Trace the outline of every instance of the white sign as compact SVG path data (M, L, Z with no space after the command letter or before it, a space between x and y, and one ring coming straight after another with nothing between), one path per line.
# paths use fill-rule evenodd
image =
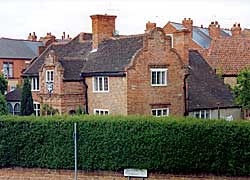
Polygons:
M140 177L144 178L145 177L146 179L147 175L147 170L145 169L124 169L124 176L133 177Z

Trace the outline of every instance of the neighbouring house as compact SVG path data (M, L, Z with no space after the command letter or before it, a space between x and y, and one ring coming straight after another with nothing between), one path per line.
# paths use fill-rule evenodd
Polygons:
M21 96L21 88L17 88L13 90L6 94L6 99L9 112L9 114L15 115L19 115L20 113L21 102L20 104Z
M173 33L179 30L183 29L187 29L192 32L189 37L189 47L193 49L199 50L199 51L209 64L215 71L218 75L224 79L224 83L228 84L232 87L234 87L236 83L236 78L239 72L246 67L250 66L250 62L249 57L250 57L249 46L250 42L249 29L244 29L243 32L239 23L235 23L231 29L222 29L217 21L211 22L208 28L195 26L193 24L193 19L185 19L180 23L172 22L168 22L163 28L165 33L173 37ZM172 47L175 47L174 42Z
M6 38L0 38L0 68L5 77L7 78L8 82L8 92L13 90L18 86L16 85L20 85L22 79L21 76L23 70L27 67L31 60L39 55L39 51L38 50L40 46L44 46L42 42L27 40L12 39Z
M216 117L215 108L217 108L219 101L220 117L224 117L232 115L234 119L239 118L237 113L230 114L231 108L240 113L240 109L233 104L232 99L232 95L220 79L218 79L213 71L198 52L194 51L189 51L189 41L190 31L185 29L174 32L174 38L165 35L164 30L147 23L146 28L146 32L143 34L127 36L122 36L115 34L115 22L116 16L104 15L91 15L92 23L92 33L81 33L66 44L52 44L23 72L23 77L27 77L31 78L33 100L40 106L47 104L58 110L60 114L67 113L71 114L75 112L78 107L82 107L87 114L95 114L128 115L135 114L161 116L174 115L181 116L201 112L200 118L212 118ZM202 78L200 83L196 77L200 72L196 72L196 65L203 63L202 67L205 67L206 75L211 76L209 82L217 84L214 87L206 86L206 79ZM201 83L206 89L197 95L206 97L208 94L213 99L208 102L193 100L197 96L191 96L198 92L190 92L196 89ZM227 98L222 103L221 98L225 92ZM202 115L204 110L210 111L210 115ZM175 48L172 47L174 42Z

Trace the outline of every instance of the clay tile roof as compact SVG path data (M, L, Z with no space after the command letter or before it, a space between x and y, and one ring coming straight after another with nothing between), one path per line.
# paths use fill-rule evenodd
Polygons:
M189 111L193 111L203 109L212 109L218 107L217 103L220 103L220 108L236 107L233 101L233 96L231 92L221 79L220 80L214 71L203 58L198 52L199 51L190 50L189 55L189 61L190 65L189 74L190 74L187 80L188 82L188 107Z
M243 69L247 66L250 66L250 38L245 38L235 37L231 38L225 37L226 38L222 38L215 40L217 41L212 42L211 47L210 47L207 59L208 63L215 69L220 72L224 75L236 75Z
M33 61L31 65L27 68L23 74L25 76L38 76L41 67L43 63L46 55L50 50L54 50L60 61L65 70L64 73L64 80L80 80L80 72L84 76L90 76L97 73L101 73L118 74L125 71L125 67L130 63L134 55L143 45L143 35L131 36L117 38L106 40L102 42L96 51L92 51L92 41L87 40L83 42L78 41L80 37L79 35L68 43L64 44L52 44L45 50L43 54Z

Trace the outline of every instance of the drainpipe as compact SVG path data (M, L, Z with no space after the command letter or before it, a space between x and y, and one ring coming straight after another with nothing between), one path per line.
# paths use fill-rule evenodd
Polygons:
M84 76L83 81L83 83L86 88L85 93L85 113L88 114L89 114L88 109L88 86L86 82L86 78Z
M184 87L183 85L184 93L184 107L185 111L184 112L184 116L188 116L188 106L187 101L188 103L187 92L187 79L190 74L185 74L184 79Z

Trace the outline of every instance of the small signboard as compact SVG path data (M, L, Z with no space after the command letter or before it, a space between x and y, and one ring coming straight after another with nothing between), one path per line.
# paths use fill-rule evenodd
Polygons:
M147 176L147 170L145 169L124 169L124 176L133 177L137 177L146 178Z

